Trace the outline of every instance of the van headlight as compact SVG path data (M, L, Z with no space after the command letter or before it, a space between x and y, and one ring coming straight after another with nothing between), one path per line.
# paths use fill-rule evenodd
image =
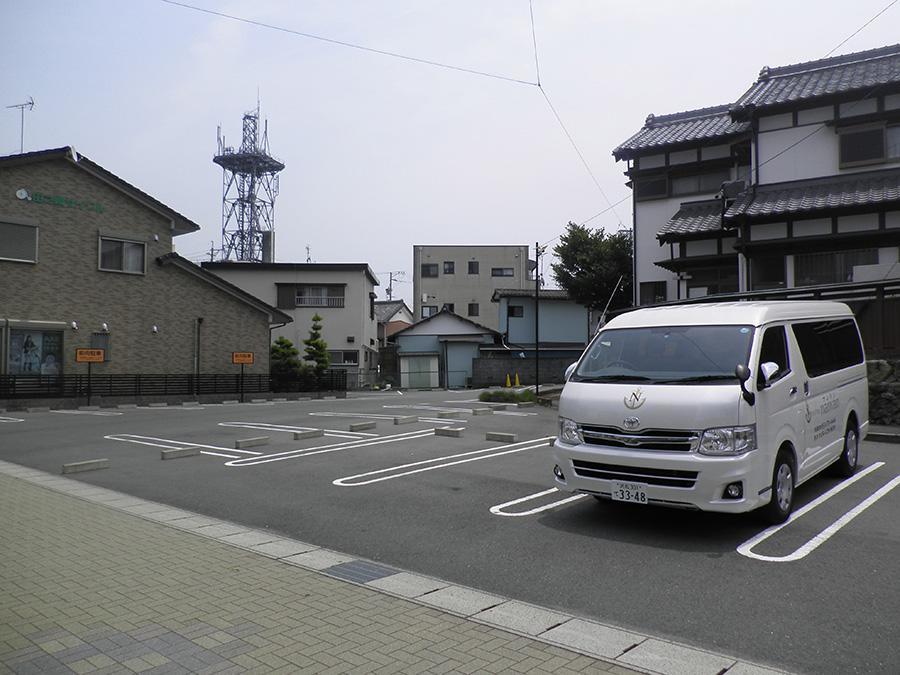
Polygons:
M568 444L582 444L584 441L580 430L577 424L572 420L560 417L559 420L559 434L560 440Z
M749 426L716 428L704 430L698 450L700 454L715 456L734 455L742 454L757 449L755 424Z

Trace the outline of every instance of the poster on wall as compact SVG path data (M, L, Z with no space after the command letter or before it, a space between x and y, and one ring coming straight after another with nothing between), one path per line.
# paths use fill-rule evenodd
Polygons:
M59 375L62 371L62 331L48 331L15 329L10 331L8 374Z

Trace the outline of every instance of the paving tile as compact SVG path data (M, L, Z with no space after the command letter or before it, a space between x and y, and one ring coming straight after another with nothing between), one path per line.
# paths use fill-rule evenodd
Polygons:
M305 543L287 539L282 539L252 547L254 551L275 558L284 558L313 550L318 547Z
M409 598L414 598L446 587L448 583L437 580L405 572L380 578L367 583L368 586L389 592Z
M234 545L242 547L252 547L260 544L267 543L279 538L278 536L255 530L234 534L224 536L219 539L222 541Z
M615 658L629 648L646 639L642 636L580 619L572 619L541 634L542 638L547 639L555 643L581 651L607 658Z
M776 670L753 664L742 662L738 662L728 670L726 675L784 675L784 671Z
M418 601L435 607L466 616L476 614L504 602L504 598L472 589L452 585L445 588L440 589L417 598Z
M315 549L308 552L286 557L281 559L282 561L315 570L323 570L333 566L352 561L354 557L323 549Z
M670 675L717 675L734 664L736 660L706 652L654 639L647 639L637 647L619 657L617 661L630 665Z
M221 523L217 524L212 524L200 527L193 530L195 533L214 538L219 538L240 533L248 532L249 528L237 525L226 523ZM181 521L172 521L176 524Z
M546 631L552 627L570 619L570 616L515 601L508 601L497 606L476 614L471 618L504 628L508 628L529 635L535 636Z

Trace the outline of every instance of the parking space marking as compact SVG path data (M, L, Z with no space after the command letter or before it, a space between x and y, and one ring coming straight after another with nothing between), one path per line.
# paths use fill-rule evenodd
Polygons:
M106 416L113 416L122 415L122 412L110 411L103 411L59 410L50 410L49 412L58 414L81 415Z
M479 450L431 459L340 478L333 481L334 485L344 487L357 487L451 466L520 452L546 446L553 437L545 437L503 446L496 446ZM412 467L420 467L391 475L391 472ZM370 477L379 476L369 480L353 482L357 479ZM447 463L443 460L455 460ZM433 466L422 466L427 464L434 464ZM433 463L444 462L440 464Z
M496 415L519 416L534 416L538 414L534 412L524 412L512 411L498 410L493 412Z
M316 416L349 417L382 420L394 420L395 415L372 413L346 413L324 412L312 412L308 415ZM467 420L461 419L433 418L426 417L418 417L419 421L446 426L450 425L465 424ZM410 407L408 406L394 406L399 408ZM453 411L462 411L463 409L457 409Z
M250 422L220 422L217 426L245 428L267 431L279 431L292 433L299 431L309 431L316 430L316 427L296 426L280 424L274 424ZM354 438L377 437L377 433L353 432L341 430L333 430L325 429L324 431L326 436L333 436L345 438Z
M746 557L767 562L789 562L802 559L825 542L857 516L897 486L900 482L899 475L842 516L806 543L792 553L785 556L769 556L753 553L752 549L816 507L864 477L883 466L885 462L876 462L837 485L793 513L784 523L770 527L743 543L737 548L737 552Z
M6 417L0 416L0 423L13 423L22 422L25 420L23 419L10 417Z
M238 458L230 462L226 462L226 466L233 467L254 466L254 465L286 460L344 450L348 450L421 438L434 434L434 428L421 430L371 439L356 439L352 441L309 448L304 448L256 457L244 458Z
M543 497L560 491L556 487L549 489L497 505L490 508L491 513L499 516L516 517L527 516L561 506L567 503L573 502L584 498L588 496L583 494L574 495L533 508L529 510L518 512L505 512L505 508Z
M180 449L188 447L206 448L208 450L201 450L201 454L214 455L238 460L240 456L232 453L239 453L253 455L262 455L258 452L196 443L184 441L129 434L114 434L105 436L105 439L114 440L169 449Z
M422 410L438 412L465 412L470 413L472 412L470 408L451 407L443 406L436 406L421 404L409 404L407 405L383 405L382 407L386 409L405 409Z

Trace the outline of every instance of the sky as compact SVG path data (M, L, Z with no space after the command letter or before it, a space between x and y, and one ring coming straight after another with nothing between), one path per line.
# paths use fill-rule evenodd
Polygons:
M222 169L213 163L219 125L229 145L240 146L242 115L260 103L272 154L285 164L275 208L276 261L368 263L381 281L378 299L385 299L390 271L406 273L393 292L412 306L413 245L524 245L547 244L542 274L552 288L552 249L569 220L611 232L631 226L630 190L610 151L640 129L649 113L662 114L733 102L753 83L760 69L822 58L891 3L887 0L755 0L644 0L637 2L594 0L184 0L198 7L307 34L498 76L490 77L379 54L217 16L155 0L0 0L0 156L20 152L20 111L4 108L33 98L36 106L25 114L25 152L68 145L203 226L199 232L176 238L175 250L193 261L208 259L210 247L222 247ZM834 52L840 55L900 42L900 4L895 4Z

